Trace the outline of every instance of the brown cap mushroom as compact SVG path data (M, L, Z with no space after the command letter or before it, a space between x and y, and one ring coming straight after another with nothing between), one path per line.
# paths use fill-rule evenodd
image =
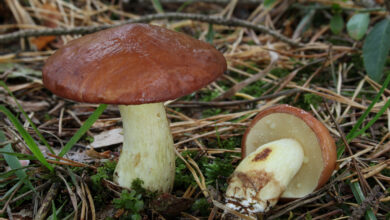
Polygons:
M142 24L131 24L105 30L79 38L70 42L59 50L48 59L43 69L43 80L45 87L57 95L62 97L81 102L96 103L119 104L127 105L159 102L177 98L197 90L212 82L226 70L226 62L222 54L211 45L193 38L187 35L157 26Z
M133 180L140 177L144 182L144 187L153 190L166 192L170 190L173 184L175 164L174 159L173 143L164 107L160 102L177 98L197 90L218 78L226 69L226 62L222 54L210 45L181 33L165 29L158 26L143 24L129 24L88 35L72 41L54 53L47 61L43 69L43 80L45 87L57 95L69 99L82 102L95 103L118 104L123 121L124 131L124 140L122 152L116 169L114 173L114 180L123 186L130 187Z
M336 150L335 143L328 130L324 125L308 113L300 109L287 105L278 105L266 109L260 112L252 121L245 133L242 142L242 157L244 158L231 177L226 195L228 204L231 208L242 209L249 213L260 212L266 211L277 202L278 198L300 198L312 192L326 183L335 168L336 162ZM256 196L247 197L252 194ZM299 149L303 152L302 156Z

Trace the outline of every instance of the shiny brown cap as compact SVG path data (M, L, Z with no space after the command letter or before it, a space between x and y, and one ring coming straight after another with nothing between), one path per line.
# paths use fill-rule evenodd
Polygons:
M91 103L122 104L126 105L159 102L177 98L197 90L212 82L226 71L226 62L223 55L211 45L181 33L173 31L157 26L142 24L130 24L94 33L74 40L58 50L48 59L43 69L43 82L46 88L59 96L73 100Z

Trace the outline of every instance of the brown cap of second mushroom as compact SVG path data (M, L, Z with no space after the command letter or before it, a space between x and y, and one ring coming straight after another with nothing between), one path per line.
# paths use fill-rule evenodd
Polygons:
M334 140L325 126L309 113L295 107L283 104L270 107L258 113L251 123L243 136L242 145L242 156L244 157L263 144L284 138L289 138L297 140L302 146L307 160L302 167L282 196L282 198L299 198L304 196L325 184L330 177L336 166L336 146ZM302 182L302 188L294 187Z
M222 54L211 45L181 33L165 29L158 26L143 24L129 24L91 34L72 41L60 49L48 59L43 69L43 80L45 87L54 93L62 97L82 102L95 103L120 104L127 105L159 102L177 98L197 90L212 82L226 71L226 62Z

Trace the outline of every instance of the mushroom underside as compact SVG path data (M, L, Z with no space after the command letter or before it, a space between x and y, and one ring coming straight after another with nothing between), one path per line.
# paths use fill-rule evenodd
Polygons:
M255 150L260 146L273 141L285 138L290 138L299 142L302 146L304 158L301 168L288 185L281 197L284 198L300 198L314 191L317 187L323 168L323 161L320 143L314 131L301 119L293 114L283 113L273 113L265 116L256 122L247 134L245 142L245 154L247 155Z

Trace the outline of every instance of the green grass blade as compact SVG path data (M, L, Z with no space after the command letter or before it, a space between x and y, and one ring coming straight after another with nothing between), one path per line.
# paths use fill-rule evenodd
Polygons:
M376 122L383 113L388 109L389 109L390 105L390 98L386 103L374 117L374 118L370 120L367 124L367 125L357 132L355 132L355 134L350 138L352 139L362 134L363 133Z
M4 113L13 124L15 126L19 133L22 137L29 148L36 158L45 166L51 171L54 171L53 167L49 164L43 155L38 146L35 142L33 138L31 136L24 128L20 122L5 106L1 105L0 106L0 112Z
M360 186L361 185L357 182L355 182L350 184L351 188L351 189L356 200L360 205L364 200L365 198Z
M36 157L32 155L19 153L13 152L4 151L1 147L0 152L2 154L6 154L17 157L20 160L37 160L37 158Z
M0 173L0 181L13 175L16 174L17 171L27 169L31 167L34 167L34 165L29 165L27 166L23 166L19 168L15 168L10 170L9 171Z
M28 176L25 171L26 170L21 169L22 167L17 157L11 155L5 154L3 154L3 156L7 163L10 167L12 169L18 169L15 173L19 180L20 180L27 185L33 190L35 191L35 190L31 182L29 181ZM13 152L13 150L11 146L11 144L8 144L1 149L3 151L9 152ZM1 130L0 133L0 141L2 141L2 143L6 139L4 134Z
M53 200L52 203L52 212L53 214L51 216L53 220L57 220L58 219L57 216L57 211Z
M0 196L0 201L3 201L11 195L18 186L19 188L19 185L23 183L22 180L19 180L16 184L11 187L1 198Z
M350 186L353 194L355 198L359 205L360 204L365 200L365 197L362 191L359 183L357 182L353 182L355 183L350 183ZM368 208L365 214L365 219L370 220L376 220L375 214L373 212L371 208Z
M379 100L385 89L388 85L390 81L390 74L387 74L386 80L380 90L366 110L361 116L346 137L348 141L350 141L365 131L363 129L358 132L357 131L363 122L364 120L368 115L373 107ZM387 102L385 106L388 104ZM380 116L379 114L378 119ZM382 111L383 107L381 110Z
M213 40L215 35L215 30L214 32L213 25L211 24L209 24L208 31L206 35L206 42L211 43L209 44L213 44Z
M72 137L67 143L58 155L59 156L61 157L65 155L88 130L99 117L103 112L106 109L107 105L105 104L101 104L90 116L84 123L80 128Z
M195 2L191 0L188 1L184 2L176 11L176 12L180 12L184 10L187 6Z
M65 205L68 201L66 201L61 205L62 206L54 211L54 210L52 206L53 212L53 214L46 219L51 220L58 219L58 217L57 217L61 212ZM52 201L53 203L53 207L54 205L54 201Z
M19 109L27 120L40 139L40 140L48 149L52 154L55 154L54 150L51 147L47 141L39 131L35 124L33 122L29 117L20 104L12 92L7 86L4 82L5 81L0 81L0 86L2 86L9 94L14 100L17 105Z
M159 0L152 0L152 2L153 6L158 13L164 13L163 7L162 6Z

